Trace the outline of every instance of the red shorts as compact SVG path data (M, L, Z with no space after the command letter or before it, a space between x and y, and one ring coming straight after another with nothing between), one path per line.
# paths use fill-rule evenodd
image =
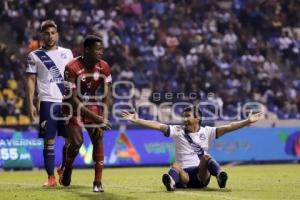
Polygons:
M83 114L80 116L75 113L72 116L66 123L67 127L68 125L73 126L81 126L87 124L96 124L94 121L89 118L84 116ZM90 105L86 107L95 114L101 116L102 116L102 109L97 105Z

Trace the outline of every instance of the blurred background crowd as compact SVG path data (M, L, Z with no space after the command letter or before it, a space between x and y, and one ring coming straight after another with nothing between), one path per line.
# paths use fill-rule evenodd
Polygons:
M21 117L26 118L26 102L24 73L27 53L40 47L39 36L39 30L40 22L46 19L52 19L58 24L60 36L60 44L65 47L70 48L75 56L80 55L82 43L84 36L91 33L102 34L105 48L105 60L111 65L113 81L124 80L134 82L134 97L126 101L137 105L143 102L151 102L158 105L164 102L189 102L206 101L213 102L222 108L225 116L235 116L237 109L237 105L253 101L257 101L265 105L267 109L281 119L300 119L300 60L299 56L300 44L300 1L284 0L177 0L171 1L155 0L121 0L113 1L91 0L2 0L0 4L1 11L0 16L1 25L0 42L0 111L4 124L8 117L16 118L16 123L20 123ZM141 117L151 118L153 113L148 109L139 109ZM115 91L120 95L130 94L128 88L119 86ZM185 95L175 95L171 98L167 98L169 93L176 94L180 93ZM124 101L116 98L115 102Z

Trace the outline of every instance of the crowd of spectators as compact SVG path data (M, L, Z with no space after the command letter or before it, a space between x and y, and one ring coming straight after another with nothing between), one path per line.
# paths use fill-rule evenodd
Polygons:
M0 75L1 90L6 87L5 79L17 79L20 87L24 85L22 81L26 55L30 51L39 47L38 30L41 21L49 18L55 20L59 28L61 45L72 49L74 55L79 55L81 50L81 44L85 35L91 33L102 35L105 48L105 58L111 66L114 81L121 80L133 81L137 93L147 90L151 93L142 101L149 101L158 105L164 102L183 102L207 101L214 102L222 109L226 116L234 116L237 111L237 105L252 101L257 101L263 103L272 112L276 113L279 118L300 118L300 61L299 57L300 21L300 5L299 1L269 0L235 0L231 1L201 0L177 0L171 1L155 0L120 0L116 1L86 0L73 1L69 0L5 0L1 2L2 12L0 16L1 22L5 22L11 26L12 34L20 48L7 53L7 48L1 46ZM3 97L0 101L0 110L7 106L8 102ZM24 88L18 89L18 95L25 99ZM136 95L130 102L139 102L142 96ZM175 94L184 93L184 95L173 95L174 98L166 98L169 93ZM118 91L126 95L126 88L120 87ZM142 114L147 115L147 111L141 110Z

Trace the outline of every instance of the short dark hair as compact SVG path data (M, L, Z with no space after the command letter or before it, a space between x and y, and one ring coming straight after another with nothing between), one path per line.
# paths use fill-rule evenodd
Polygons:
M96 42L100 42L102 45L102 38L101 36L93 35L89 35L85 37L83 44L84 48L89 47L90 47Z
M40 29L42 32L46 30L45 29L49 28L50 27L55 27L53 28L57 29L57 27L56 23L52 20L46 20L42 22L40 28Z
M184 108L183 113L186 112L192 112L195 118L198 117L202 118L200 117L202 117L202 113L199 107L198 109L197 106L188 106Z

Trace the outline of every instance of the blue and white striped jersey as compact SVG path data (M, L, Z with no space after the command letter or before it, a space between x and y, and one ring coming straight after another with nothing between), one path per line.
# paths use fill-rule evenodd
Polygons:
M175 125L171 125L169 126L170 130L170 137L174 139L175 145L175 162L179 163L180 164L182 168L194 167L199 165L200 161L199 156L203 155L208 154L209 144L210 146L211 141L215 139L216 137L216 127L208 127L210 126L201 127L199 131L194 133L185 133L184 126ZM189 141L188 140L190 137L194 144L191 145Z
M64 94L63 90L64 74L65 66L73 59L73 55L70 49L63 48L59 47L54 50L48 50L41 48L31 52L28 56L27 63L26 73L31 74L37 74L37 82L38 96L40 101L61 102Z

